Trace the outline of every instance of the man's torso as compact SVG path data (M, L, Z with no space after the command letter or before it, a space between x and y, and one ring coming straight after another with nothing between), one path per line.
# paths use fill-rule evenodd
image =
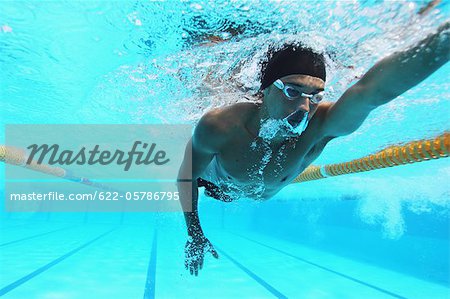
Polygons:
M245 124L249 117L256 112L257 106L253 103L240 103L225 108L217 113L218 121L223 118L229 126L227 141L214 158L205 172L205 179L215 180L216 184L226 192L239 191L234 193L240 197L244 196L259 199L267 199L273 196L291 181L318 157L327 143L331 138L323 138L318 131L318 126L320 121L314 120L314 117L320 118L320 112L313 117L307 130L300 136L280 144L274 145L256 136L252 136ZM208 177L208 173L214 172L213 176Z

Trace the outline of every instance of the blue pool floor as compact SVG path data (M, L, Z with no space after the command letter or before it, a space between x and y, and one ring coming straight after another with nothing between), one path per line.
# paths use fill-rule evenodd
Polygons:
M198 277L191 277L183 265L184 230L160 225L118 225L47 223L35 224L8 223L1 228L0 241L0 296L5 299L34 298L38 299L75 298L127 298L262 298L367 298L434 298L449 298L449 288L410 276L290 242L249 231L211 230L208 235L220 253L219 261L209 256Z

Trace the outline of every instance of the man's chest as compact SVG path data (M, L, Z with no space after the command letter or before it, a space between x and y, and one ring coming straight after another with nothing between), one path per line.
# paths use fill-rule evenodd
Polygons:
M243 184L251 184L257 181L263 181L266 186L278 186L289 182L305 169L308 165L319 156L327 142L314 142L305 138L299 142L293 143L285 143L278 146L273 146L260 140L252 140L236 141L225 146L217 157L219 163L228 175L228 178L239 182Z

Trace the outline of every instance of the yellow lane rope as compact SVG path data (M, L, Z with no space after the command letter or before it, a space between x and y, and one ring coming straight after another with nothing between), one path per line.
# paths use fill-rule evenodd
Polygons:
M419 162L434 159L444 158L449 156L450 148L450 133L446 132L433 139L420 140L411 142L404 145L391 146L376 153L365 157L347 162L322 166L311 166L307 168L291 182L296 183L320 179L328 177L361 172L407 164Z
M361 172L413 163L434 159L444 158L449 156L450 148L450 133L446 132L433 139L421 140L410 142L404 145L399 145L391 146L376 153L365 157L347 162L322 166L310 166L304 170L301 174L291 182L296 183L320 179L328 177ZM0 162L20 166L51 175L76 181L83 183L92 185L93 183L86 178L72 176L64 169L60 167L54 167L43 164L37 164L34 160L29 164L25 163L27 158L23 149L0 145Z
M0 162L5 162L3 163L19 166L36 171L55 176L87 185L100 188L107 190L114 190L102 184L90 181L88 178L75 176L71 172L64 169L65 168L51 166L46 164L39 164L33 159L30 164L26 163L28 158L24 150L20 148L8 146L0 145Z
M47 174L65 178L67 175L66 171L60 167L53 167L49 165L36 163L36 161L33 161L29 164L26 163L27 157L24 150L19 148L1 145L0 146L0 162L3 162L7 164L15 165L20 166L37 171Z

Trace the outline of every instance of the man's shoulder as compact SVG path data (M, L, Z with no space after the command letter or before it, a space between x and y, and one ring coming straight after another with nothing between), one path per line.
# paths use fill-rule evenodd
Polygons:
M224 107L216 108L209 111L205 113L199 121L198 126L203 126L205 130L213 134L230 134L236 130L240 130L245 122L249 116L255 109L256 105L253 103L237 103Z
M323 128L326 118L327 120L328 113L333 106L335 102L321 102L318 107L316 111L308 126L308 129L314 131L314 138L317 140L323 140L321 139L327 137L324 131L324 126Z
M207 112L202 116L195 129L194 138L195 143L204 147L207 147L213 150L217 151L228 143L238 138L245 128L244 124L250 115L255 111L256 104L248 102L249 103L238 103L224 107L213 109Z
M328 112L333 105L335 103L331 102L321 102L318 106L316 112L315 112L313 117L310 122L309 127L316 127L316 129L320 127L327 116Z

